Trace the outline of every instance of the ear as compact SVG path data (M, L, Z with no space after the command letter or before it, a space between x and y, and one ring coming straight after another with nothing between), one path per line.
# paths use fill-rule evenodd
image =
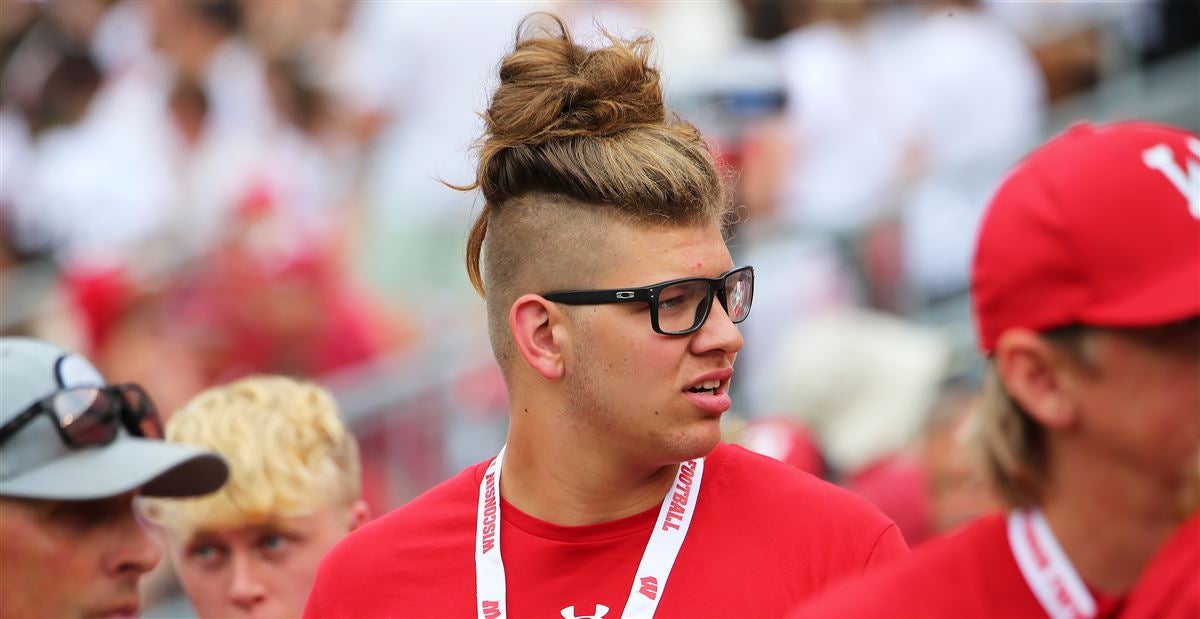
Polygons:
M997 342L994 355L997 372L1007 391L1022 408L1039 424L1049 429L1058 430L1068 429L1076 423L1078 407L1071 388L1071 381L1067 374L1069 370L1062 353L1056 349L1041 335L1028 329L1012 329L1002 334Z
M545 380L557 380L564 375L564 365L561 349L562 341L565 335L559 310L539 295L527 294L517 299L509 310L509 325L517 350L527 365Z
M353 502L348 511L348 532L351 532L370 521L372 514L370 507L364 500L358 499Z

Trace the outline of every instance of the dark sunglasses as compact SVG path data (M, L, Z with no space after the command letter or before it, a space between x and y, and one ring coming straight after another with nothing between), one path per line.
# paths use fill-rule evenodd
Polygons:
M36 402L0 428L0 446L16 434L27 424L42 414L51 415L61 438L66 445L73 448L105 445L116 439L122 424L131 435L153 439L163 439L163 429L154 404L142 388L134 383L101 387L78 387L61 390Z
M571 305L583 305L640 302L649 304L651 325L655 332L665 335L686 335L701 328L709 315L715 295L733 323L740 323L748 317L753 297L754 281L753 267L748 266L732 270L716 278L688 278L673 280L645 287L601 290L561 291L542 295L546 300Z

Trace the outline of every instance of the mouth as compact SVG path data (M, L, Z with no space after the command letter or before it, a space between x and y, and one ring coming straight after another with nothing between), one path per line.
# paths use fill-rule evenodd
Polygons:
M92 616L98 619L137 619L139 609L138 604L125 604L104 610Z
M721 380L709 380L693 386L685 390L690 393L717 395L726 391L727 381Z
M682 391L690 401L704 412L713 415L720 415L729 409L731 405L731 400L728 394L729 384L733 373L731 368L706 373L694 379Z

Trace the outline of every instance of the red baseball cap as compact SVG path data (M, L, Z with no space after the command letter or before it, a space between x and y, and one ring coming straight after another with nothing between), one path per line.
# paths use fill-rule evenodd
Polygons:
M1125 122L1106 125L1079 124L1049 141L1013 168L988 205L979 234L972 271L971 294L980 348L990 354L1003 331L1018 327L1042 330L1075 324L1120 327L1155 326L1200 316L1200 136L1182 129L1143 122Z

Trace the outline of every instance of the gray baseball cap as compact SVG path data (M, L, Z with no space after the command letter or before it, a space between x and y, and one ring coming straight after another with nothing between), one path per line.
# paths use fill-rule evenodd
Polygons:
M74 448L63 442L52 415L38 415L0 446L0 496L49 500L93 500L120 495L140 488L143 496L186 497L210 493L224 484L228 476L228 468L221 455L191 446L132 436L122 425L115 440L105 445ZM0 337L0 428L43 398L67 388L106 385L103 377L86 359L39 340L24 338Z

